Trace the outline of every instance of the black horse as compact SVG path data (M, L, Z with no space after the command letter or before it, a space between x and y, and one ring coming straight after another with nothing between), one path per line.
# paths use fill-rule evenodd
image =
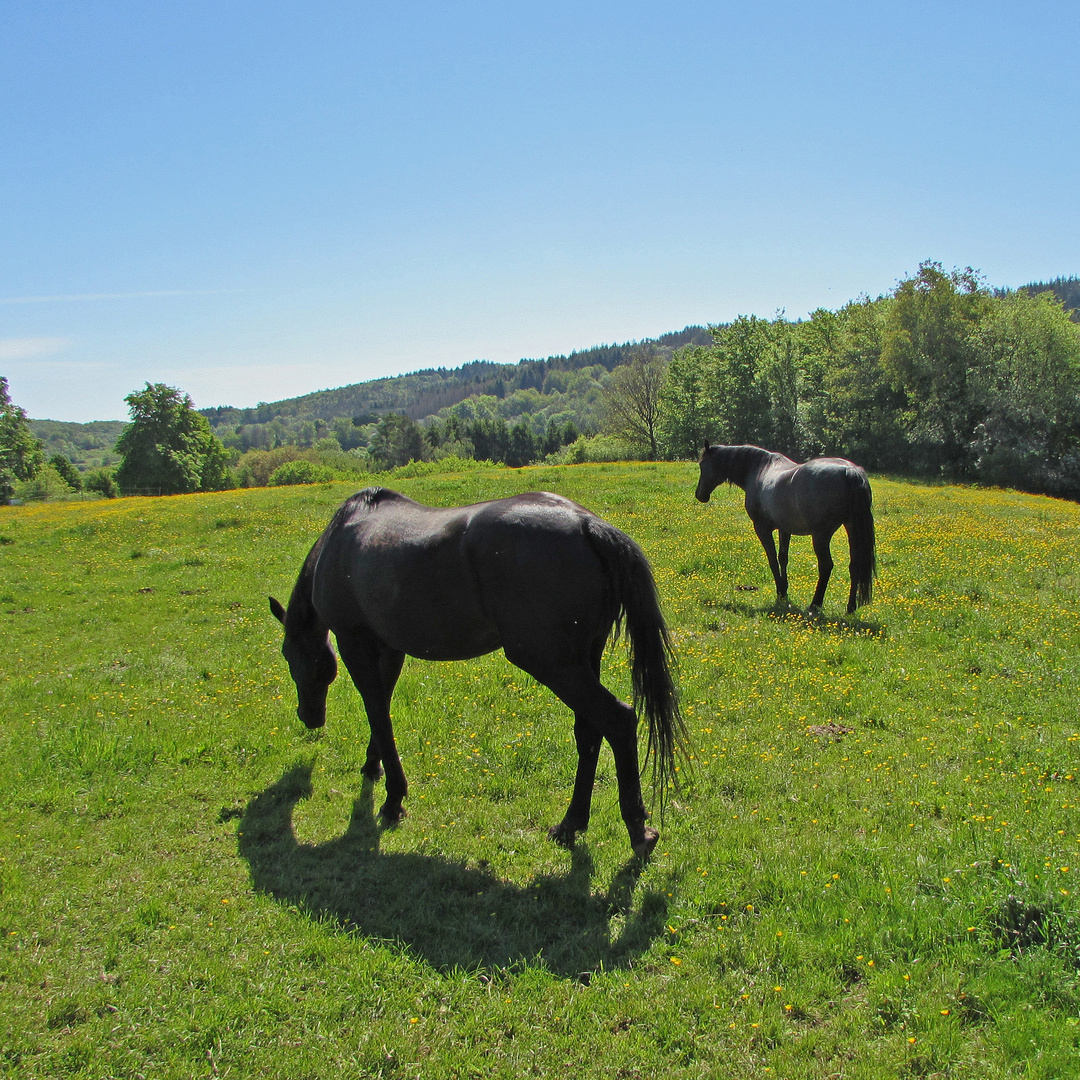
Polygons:
M722 482L732 482L745 490L745 507L767 556L776 586L778 601L786 600L788 589L787 567L790 536L811 535L820 575L810 608L821 608L834 563L829 549L832 536L843 525L849 539L851 584L847 609L849 614L872 599L872 580L876 572L875 534L870 483L863 468L845 459L825 457L799 464L781 454L753 446L706 445L700 463L700 476L695 495L700 502L707 502L713 490ZM779 531L779 556L773 538L773 531Z
M551 689L574 712L578 765L572 799L563 821L549 830L550 837L568 848L587 826L601 740L606 738L614 755L621 813L635 854L648 855L659 835L648 825L640 784L635 710L612 695L600 682L601 657L610 634L625 623L630 646L634 705L644 708L655 781L663 788L673 777L684 732L669 662L671 649L649 563L635 541L584 508L556 494L533 493L457 508L426 508L397 492L375 487L352 496L338 510L304 561L287 609L270 597L271 612L285 625L283 651L299 694L298 717L311 729L324 725L327 690L338 669L327 632L334 631L338 652L364 702L371 732L363 774L373 780L386 771L386 798L379 815L389 824L402 818L407 782L394 742L389 703L406 654L428 660L468 659L502 648L508 660Z

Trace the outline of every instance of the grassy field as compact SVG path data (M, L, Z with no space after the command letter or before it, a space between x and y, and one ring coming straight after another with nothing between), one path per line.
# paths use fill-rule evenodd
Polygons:
M303 730L266 594L287 598L304 553L349 489L339 485L0 509L0 1074L23 1077L846 1077L1075 1077L1080 1059L1080 820L1079 505L1011 493L874 480L880 573L873 605L846 619L846 542L834 541L837 569L822 618L775 608L766 562L734 490L720 488L707 508L694 502L695 467L667 464L488 470L394 481L392 486L426 502L450 505L532 489L561 491L635 536L652 561L676 644L693 760L681 791L670 793L659 846L645 867L630 861L609 754L601 756L591 829L572 854L545 839L569 799L575 761L569 711L498 654L465 664L407 663L394 703L398 740L411 785L406 822L383 832L372 817L382 792L360 782L367 723L347 677L332 686L325 732ZM792 541L792 599L807 604L816 577L808 539ZM605 681L625 697L629 673L621 645L605 659Z

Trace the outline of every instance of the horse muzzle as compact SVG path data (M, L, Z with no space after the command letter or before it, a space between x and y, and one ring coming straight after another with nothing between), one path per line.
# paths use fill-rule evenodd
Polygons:
M325 725L326 716L325 713L325 708L319 709L305 709L298 707L296 711L298 717L308 729L313 730L321 728Z

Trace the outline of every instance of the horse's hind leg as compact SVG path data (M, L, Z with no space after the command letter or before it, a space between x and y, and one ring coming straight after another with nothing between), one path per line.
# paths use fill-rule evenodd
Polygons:
M813 548L818 562L819 576L816 590L811 604L811 608L821 608L834 564L831 556L830 545L832 533L814 533L812 537Z
M778 598L786 598L789 585L787 572L789 557L789 549L791 534L779 529L778 562L780 574L780 583L778 587Z
M586 664L535 663L531 657L508 655L508 659L547 686L575 712L575 733L578 743L579 762L571 804L562 822L548 832L551 837L565 846L571 846L574 832L583 830L588 821L600 739L606 739L611 747L615 763L621 815L628 831L632 849L639 855L648 855L658 840L658 831L646 825L648 815L642 798L637 743L637 719L633 709L619 700L599 682L599 653Z
M363 774L372 779L377 777L380 759L385 772L386 784L386 799L379 812L384 821L392 824L405 816L402 804L407 792L407 782L396 748L389 708L391 696L404 659L403 654L393 651L365 634L336 634L339 654L364 702L371 733Z
M549 837L562 846L572 849L577 832L584 832L588 826L591 809L591 802L599 754L603 736L599 729L582 712L576 712L574 732L578 758L578 764L571 801L563 820L549 829ZM603 639L598 639L592 648L589 662L595 681L599 684L602 656L606 640L606 633Z
M602 739L600 732L585 718L579 714L575 716L574 734L578 755L578 765L570 804L562 821L549 829L548 834L551 839L565 848L573 848L576 833L585 831L588 827L595 776Z

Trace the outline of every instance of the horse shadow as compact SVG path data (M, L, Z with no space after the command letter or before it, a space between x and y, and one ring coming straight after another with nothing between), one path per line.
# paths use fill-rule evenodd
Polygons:
M801 608L785 600L776 600L762 604L753 604L732 599L711 601L708 607L748 619L763 619L790 623L828 634L842 636L859 633L880 637L884 635L884 626L879 622L862 618L855 615L827 616L819 609Z
M594 866L586 844L577 843L566 874L540 876L525 887L505 882L486 870L438 855L381 852L379 843L382 830L374 814L372 783L366 780L344 835L320 844L299 843L291 823L295 806L312 794L312 765L302 762L253 798L243 810L238 829L239 855L247 861L255 889L345 932L391 943L443 972L455 969L501 972L528 964L540 964L557 976L579 978L595 970L629 967L664 930L668 902L661 892L645 890L636 909L631 900L645 863L634 857L619 870L605 894L592 891Z
M849 635L853 633L868 633L876 637L881 637L885 630L882 624L850 614L839 616L827 616L821 609L807 608L800 608L785 601L777 601L771 606L759 610L758 614L764 618L782 621L791 621L819 632L840 635Z

